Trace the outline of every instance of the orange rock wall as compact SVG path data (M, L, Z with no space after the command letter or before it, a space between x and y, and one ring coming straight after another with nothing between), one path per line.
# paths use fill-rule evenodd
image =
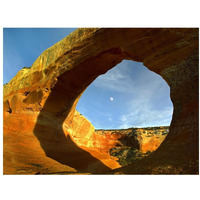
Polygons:
M64 133L65 132L71 136L75 142L77 144L81 147L87 147L91 149L95 149L103 153L107 153L108 154L110 149L114 148L116 146L121 144L120 139L132 132L132 129L122 130L98 130L96 131L93 125L83 116L77 111L75 111L72 124L72 129L66 127L68 127L66 123L63 124ZM137 140L139 144L139 150L143 153L145 153L149 151L154 151L158 148L165 138L168 132L168 127L160 127L155 130L154 129L150 130L144 128L135 128L134 130L136 129L136 134ZM128 141L128 136L125 140L127 139Z
M160 131L156 134L156 130L150 130L143 128L135 128L131 129L123 130L103 130L103 135L101 130L97 131L95 135L100 135L104 140L100 143L102 143L100 148L106 152L109 152L109 150L119 145L123 145L123 143L119 140L121 139L125 140L125 146L128 145L136 148L143 153L145 153L149 151L152 152L156 150L164 140L168 133L164 134L162 133L164 132L168 132L168 128L156 127ZM135 137L136 141L138 142L138 146L133 144L128 144L130 139L128 134L132 132L133 129L136 130Z

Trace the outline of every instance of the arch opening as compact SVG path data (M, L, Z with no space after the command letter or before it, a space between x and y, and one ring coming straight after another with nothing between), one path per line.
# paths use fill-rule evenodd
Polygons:
M98 135L94 146L101 151L117 158L120 165L124 166L142 158L147 156L158 148L168 134L173 112L173 106L170 97L170 88L162 77L148 69L141 63L130 60L124 60L118 64L103 75L101 75L94 80L83 93L75 109L88 120L95 129L94 134Z
M129 60L124 60L118 64L103 75L101 75L92 82L84 92L78 102L76 109L78 111L89 120L96 129L124 129L132 127L142 127L165 126L169 126L172 118L173 106L170 97L170 89L165 80L159 75L149 70L141 63Z

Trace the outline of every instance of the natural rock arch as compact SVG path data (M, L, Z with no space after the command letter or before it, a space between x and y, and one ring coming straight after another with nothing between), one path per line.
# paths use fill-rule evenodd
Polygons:
M153 173L185 173L194 174L198 173L198 99L198 29L137 28L99 28L95 29L79 29L74 32L44 52L35 62L29 70L25 71L20 71L17 75L4 89L4 111L12 109L12 113L25 113L31 110L38 113L37 117L37 121L33 131L35 135L38 139L47 156L55 159L64 164L68 163L67 159L59 158L48 144L49 137L54 141L63 139L62 132L60 138L53 138L54 134L46 136L41 128L42 121L48 121L49 124L53 124L57 117L57 122L54 128L58 130L65 124L62 131L67 132L75 131L77 124L75 108L81 95L90 83L99 75L105 73L124 59L142 62L149 69L161 75L170 87L171 93L171 98L174 108L173 116L168 136L159 149L146 158L132 165L110 171L105 167L100 167L103 171L96 171L99 173L109 171L108 173L150 174ZM72 167L77 168L79 164L75 162ZM85 168L89 169L88 164L91 160L89 158ZM57 154L61 154L60 149Z

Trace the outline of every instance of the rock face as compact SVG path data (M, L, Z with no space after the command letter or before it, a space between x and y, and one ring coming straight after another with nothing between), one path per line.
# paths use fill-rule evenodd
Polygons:
M173 29L161 28L115 28L86 28L77 30L42 53L30 68L22 69L4 88L3 106L4 112L4 174L23 174L46 173L77 173L144 174L199 174L198 155L199 150L198 137L199 133L198 98L198 65L199 61L198 42L198 28ZM94 130L93 126L82 116L76 112L76 105L81 95L90 83L98 76L120 63L124 59L141 62L151 70L161 75L170 87L170 93L174 108L173 117L167 137L157 150L147 157L132 164L121 168L115 159L97 150L87 150L92 145L88 139L83 146L81 141L82 134L90 138ZM149 148L144 146L144 151ZM98 137L94 139L98 142Z
M120 165L124 166L141 159L146 156L147 156L158 148L164 140L168 133L169 129L169 127L151 127L147 128L133 128L117 130L99 130L95 131L94 135L101 135L102 137L103 138L97 139L95 137L95 141L94 146L100 151L105 153L109 153L109 155L113 156L118 158L118 161Z
M169 129L169 127L165 126L167 127L158 127L138 128L134 128L115 130L96 130L93 135L94 139L94 145L92 146L95 146L101 150L99 151L105 152L109 152L109 150L117 146L129 146L137 149L143 153L145 153L149 151L152 152L156 150L164 140L168 133ZM100 138L101 135L101 139L96 139L98 137L95 135L100 135L99 138Z

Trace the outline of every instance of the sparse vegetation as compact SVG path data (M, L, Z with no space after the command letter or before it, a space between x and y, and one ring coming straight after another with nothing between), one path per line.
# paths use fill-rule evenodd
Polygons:
M117 147L110 149L110 155L118 158L118 161L120 165L124 166L132 163L143 158L144 157L148 156L151 152L149 150L147 153L143 153L138 150L138 149L130 147L118 146L120 147Z
M26 66L21 69L30 69L32 67L28 67Z

